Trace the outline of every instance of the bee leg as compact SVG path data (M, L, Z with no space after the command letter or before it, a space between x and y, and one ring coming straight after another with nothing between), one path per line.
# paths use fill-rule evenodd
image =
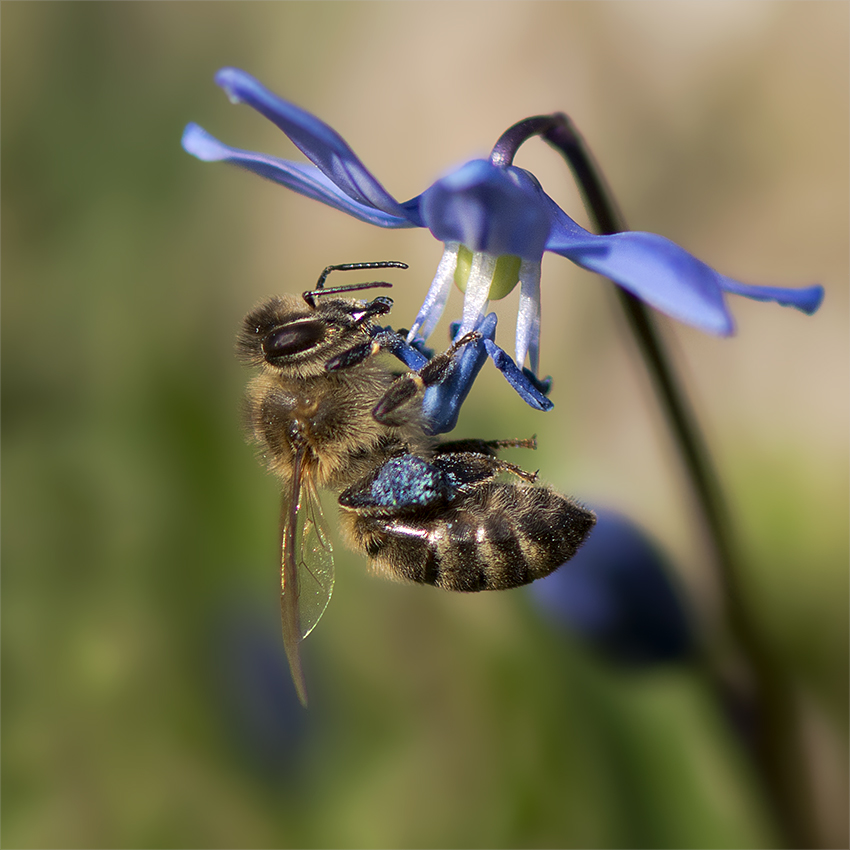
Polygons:
M474 345L469 345L456 356L454 368L448 378L441 383L427 388L423 397L422 408L426 422L426 429L431 435L449 432L455 427L460 409L478 373L488 357L493 360L494 364L526 403L538 410L550 410L553 403L544 395L548 390L548 384L537 380L528 370L520 369L508 355L494 343L497 318L495 313L489 313L478 325L476 329L482 339Z
M497 318L494 312L483 319L474 333L479 334L475 344L465 344L458 349L461 339L444 354L429 359L421 350L407 343L402 334L391 329L376 328L374 333L381 341L381 347L390 352L414 372L424 377L424 369L436 362L432 379L419 384L415 376L399 379L399 383L407 383L407 387L393 386L377 408L375 416L379 421L397 407L416 395L420 388L425 388L422 406L428 434L446 433L454 428L462 405L478 373L488 357L525 402L536 409L546 411L552 408L552 402L546 397L551 383L550 379L539 380L529 370L520 368L494 341ZM450 362L446 364L442 358L448 358Z
M469 439L439 443L436 449L436 454L443 454L461 452L473 452L486 455L495 456L498 451L503 448L525 448L537 450L536 436L528 439L512 439L487 441L476 439Z
M458 487L474 484L492 477L502 472L508 472L529 483L534 483L538 476L537 472L531 473L516 465L500 459L489 453L480 453L476 451L452 451L437 454L432 462L435 467L444 472L453 486ZM472 440L460 442L478 443Z
M370 340L352 347L330 359L325 365L326 371L330 372L354 366L362 362L369 357L377 353L381 347L374 340Z
M391 328L372 327L370 334L370 339L352 347L328 360L325 366L327 371L334 371L354 366L383 350L387 351L397 357L409 367L415 370L419 370L428 363L427 358L418 351L405 343L402 337Z
M518 366L494 341L497 318L494 312L482 319L476 330L481 339L474 345L467 345L455 354L450 372L439 381L426 385L422 406L428 433L437 434L449 432L454 428L462 405L479 371L488 357L525 402L537 410L546 411L554 406L547 397L551 384L551 379L540 380L529 370ZM387 334L382 346L412 370L418 372L429 363L430 352L407 342L402 331L393 331L389 327L383 331ZM405 399L415 396L415 389L407 395ZM452 334L456 333L457 325L452 325ZM383 329L375 329L379 334Z
M371 338L344 351L327 361L324 368L329 372L352 367L383 350L387 350L394 354L397 346L405 344L392 329L375 328ZM421 365L427 362L423 356Z
M456 364L456 354L467 346L481 341L481 334L473 330L459 339L443 353L435 356L417 371L411 371L401 376L394 382L373 411L373 417L380 422L385 422L390 414L402 404L412 398L421 390L443 383L452 373Z
M430 378L425 374L422 409L425 419L425 431L430 434L444 433L452 430L456 424L460 409L488 355L485 344L494 338L497 321L496 313L492 313L486 317L475 331L481 337L473 342L469 340L460 347L461 339L444 354L434 357L432 352L419 344L409 344L405 338L405 332L386 328L383 347L414 372L421 375L424 368L436 361ZM413 396L419 388L415 378L407 378L414 383L404 389L392 387L390 393L399 393L395 400L391 399L383 415ZM452 360L447 365L444 358Z
M341 493L337 500L342 507L367 512L378 510L383 514L392 514L398 511L413 508L433 508L448 504L454 497L457 491L450 475L438 466L412 454L404 454L389 459L374 471Z

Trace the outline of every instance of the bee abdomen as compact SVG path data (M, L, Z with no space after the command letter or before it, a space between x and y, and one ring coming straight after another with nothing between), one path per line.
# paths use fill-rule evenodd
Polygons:
M573 556L594 525L596 515L574 501L547 488L489 482L458 495L450 507L439 512L388 516L358 516L354 523L355 533L377 571L394 578L429 584L450 590L468 592L514 588L546 576Z

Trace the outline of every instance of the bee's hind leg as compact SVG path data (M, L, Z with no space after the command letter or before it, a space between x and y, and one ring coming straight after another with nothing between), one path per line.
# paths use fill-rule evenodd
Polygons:
M537 472L530 473L516 465L500 459L493 454L469 450L441 451L432 460L432 464L447 475L449 481L456 487L474 484L493 477L502 472L508 472L528 483L534 483L538 476ZM470 440L461 442L457 445L468 443L484 443L484 441Z
M499 440L466 439L462 440L442 442L436 448L436 453L441 454L461 452L473 452L486 455L495 456L500 449L507 448L525 448L536 450L537 446L536 436L523 439L519 438Z
M383 515L392 515L396 512L419 508L435 508L449 503L456 493L456 484L451 475L437 465L415 455L407 453L389 459L366 476L342 492L337 500L342 507L366 512L379 509Z

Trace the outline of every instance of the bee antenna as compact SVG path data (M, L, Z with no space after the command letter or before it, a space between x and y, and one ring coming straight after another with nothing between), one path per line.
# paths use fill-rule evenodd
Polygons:
M383 281L378 281L347 285L325 289L323 284L331 271L338 271L362 269L387 268L398 268L407 269L408 265L404 263L395 261L383 261L381 262L339 264L326 267L319 278L315 289L303 293L302 297L310 307L316 307L315 298L320 295L357 291L376 287L389 288L393 284Z
M404 263L396 261L382 261L378 262L350 263L331 265L325 268L319 277L316 285L315 290L322 290L326 279L332 271L339 271L365 269L386 268L398 268L407 269L408 265Z

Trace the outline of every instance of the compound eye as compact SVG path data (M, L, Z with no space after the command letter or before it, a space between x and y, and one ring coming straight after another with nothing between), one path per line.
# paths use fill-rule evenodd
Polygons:
M313 347L324 338L325 323L316 321L305 321L282 326L271 332L263 339L262 346L264 355L267 360L289 357L306 351Z

